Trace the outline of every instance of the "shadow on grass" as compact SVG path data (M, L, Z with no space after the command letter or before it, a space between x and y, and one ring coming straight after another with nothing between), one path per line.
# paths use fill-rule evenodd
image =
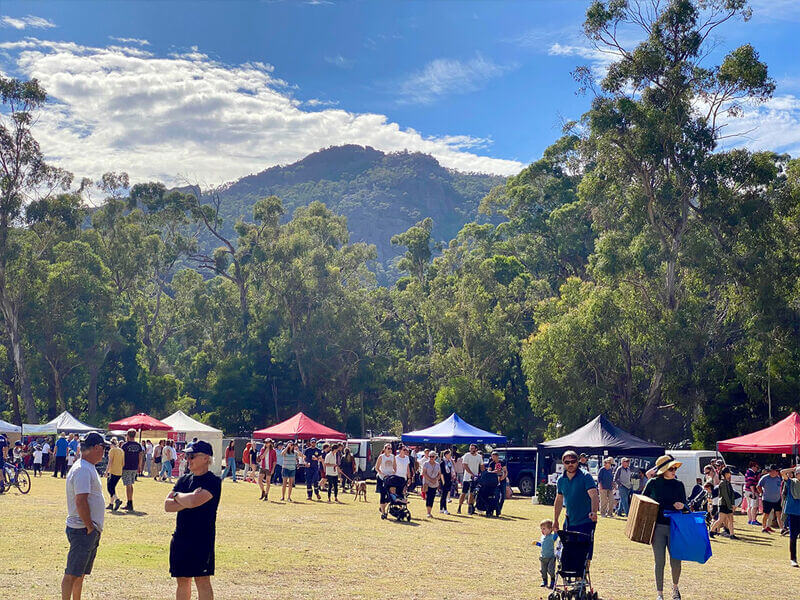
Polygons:
M138 517L147 516L148 514L147 512L131 510L132 511L121 511L111 511L112 514L120 515L125 516L133 516Z

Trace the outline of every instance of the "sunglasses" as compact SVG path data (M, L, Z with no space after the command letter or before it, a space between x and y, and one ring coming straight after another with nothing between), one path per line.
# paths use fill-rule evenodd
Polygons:
M668 471L674 472L678 470L678 467L672 467L668 468Z
M565 465L575 464L579 461L573 460L565 460L561 462Z

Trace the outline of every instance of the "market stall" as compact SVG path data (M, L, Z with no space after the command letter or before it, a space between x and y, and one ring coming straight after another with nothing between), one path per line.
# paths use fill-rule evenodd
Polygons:
M163 423L172 427L172 432L170 435L178 442L188 443L195 437L211 444L214 453L212 471L219 474L224 464L223 449L223 431L205 424L187 415L179 410L162 420Z
M401 438L403 442L412 443L447 444L481 443L486 444L505 444L507 440L506 436L493 433L480 429L466 422L454 413L443 421L427 428L402 434Z
M346 434L342 433L318 423L301 412L278 424L259 430L253 432L253 438L258 439L270 438L275 439L308 440L313 438L318 439L331 439L344 440L347 438Z

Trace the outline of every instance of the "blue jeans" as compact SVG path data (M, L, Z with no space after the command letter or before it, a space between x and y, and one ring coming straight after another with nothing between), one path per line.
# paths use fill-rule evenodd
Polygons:
M173 469L172 461L166 460L167 461L162 460L161 466L161 470L159 476L165 476L171 479L172 475L172 467Z
M221 479L224 480L227 476L230 471L233 481L236 482L236 462L235 457L230 457L227 459L227 463L226 467L221 475Z
M627 516L629 512L629 508L630 496L631 492L630 489L620 485L618 489L620 499L618 508L617 509L617 514L620 516Z

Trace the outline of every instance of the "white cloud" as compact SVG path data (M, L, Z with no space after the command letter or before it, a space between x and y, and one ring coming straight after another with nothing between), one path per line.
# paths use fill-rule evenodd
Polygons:
M422 70L412 74L402 81L397 88L401 103L426 104L431 103L448 95L474 92L485 86L491 79L499 77L505 73L516 68L516 65L500 65L478 54L475 58L465 61L443 58L436 59L428 63Z
M69 42L56 42L27 38L21 41L0 43L0 49L12 55L17 76L37 77L52 98L37 122L35 134L49 160L82 176L97 177L104 172L126 170L134 181L157 179L173 184L183 178L209 185L226 182L277 164L291 163L322 147L350 143L368 145L384 151L419 151L432 154L447 168L512 175L525 166L516 161L493 158L476 154L490 142L466 136L430 137L390 121L385 115L352 113L341 109L302 110L303 102L291 96L292 86L274 76L272 65L254 62L230 66L210 59L198 49L168 57L155 57L136 47L88 47ZM305 105L321 107L324 100L309 100Z
M795 157L800 156L800 97L788 94L774 97L760 106L746 108L743 115L737 118L724 118L724 126L722 133L725 137L722 144L722 148L745 147L751 150L766 150L790 154Z
M800 20L800 3L796 0L750 0L750 5L753 11L753 21L779 21L783 22Z
M151 45L149 41L145 39L124 37L109 36L109 39L125 44L136 44L144 46Z
M354 60L345 58L340 54L333 56L325 56L324 58L325 62L337 67L347 69L351 69L355 64Z
M11 27L19 30L23 30L27 28L39 28L43 29L56 27L55 23L47 19L30 15L17 18L9 16L4 16L0 17L0 24L5 27Z

